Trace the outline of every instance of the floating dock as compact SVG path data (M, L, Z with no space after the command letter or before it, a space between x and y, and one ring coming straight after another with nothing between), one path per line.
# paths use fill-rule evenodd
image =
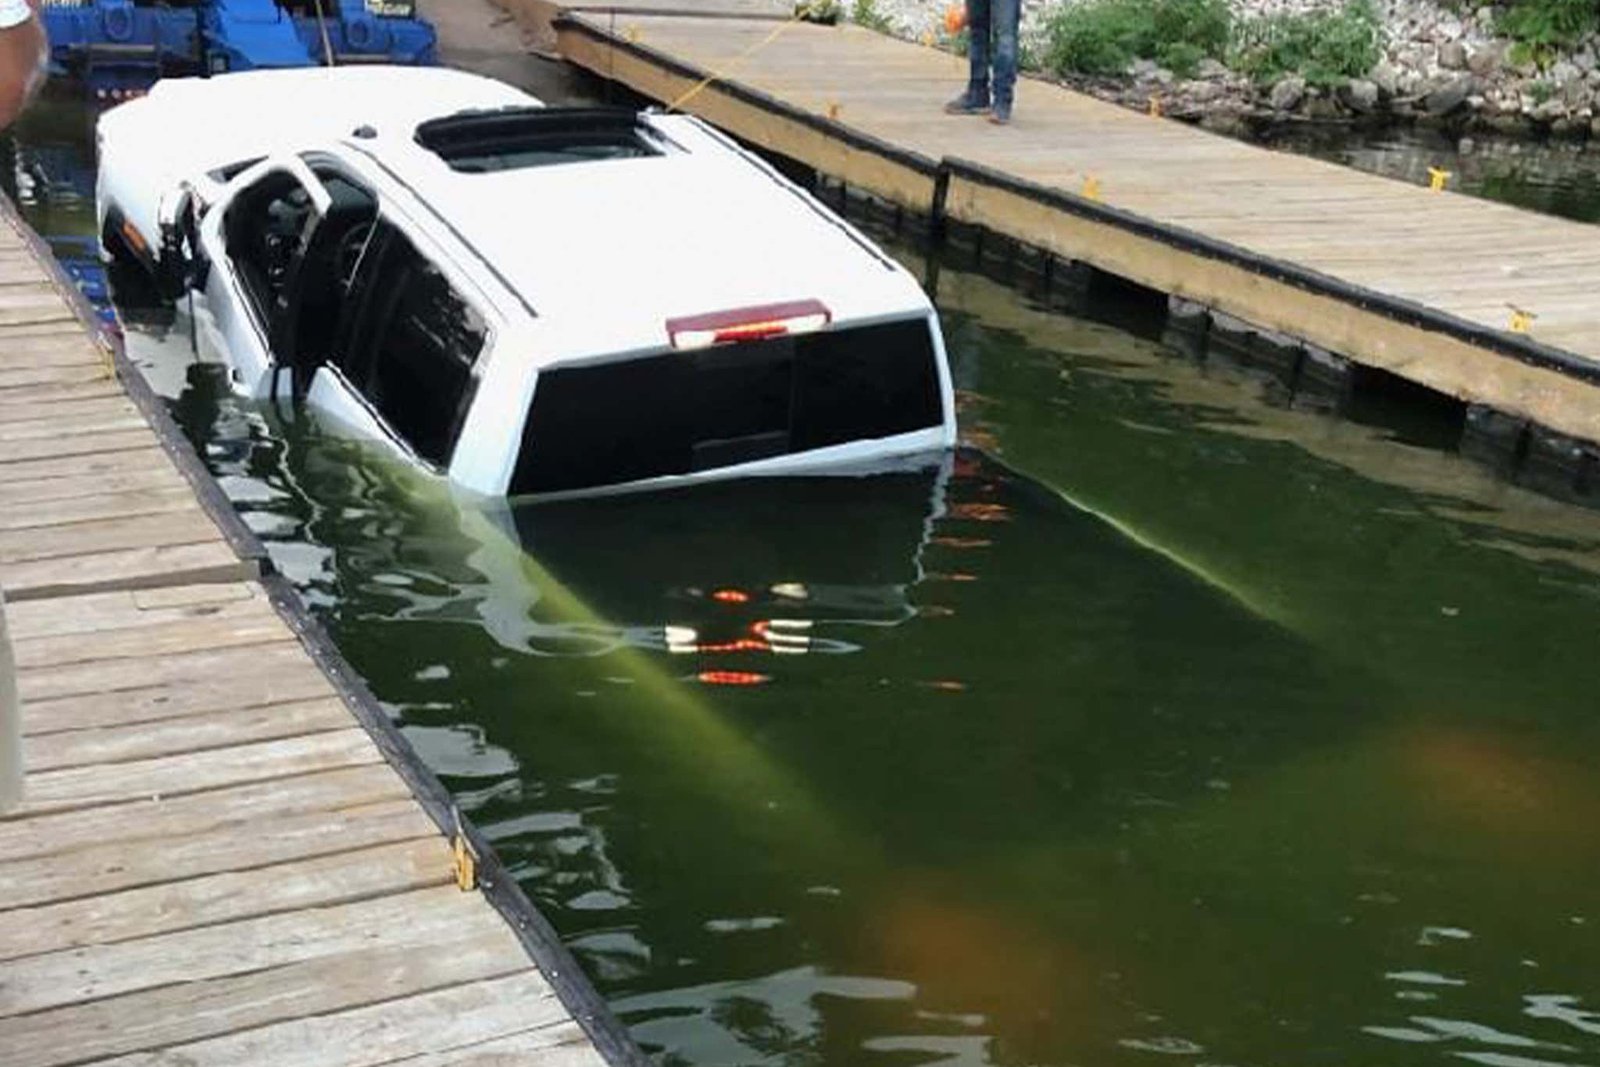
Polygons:
M945 227L973 226L1045 257L1045 272L1085 264L1225 317L1586 442L1600 441L1600 246L1594 227L1241 143L1159 116L1159 99L1148 116L1043 81L1021 80L1013 125L998 129L980 118L945 116L940 107L966 84L965 59L850 25L825 26L795 21L789 10L757 0L649 0L617 6L559 6L546 0L502 0L531 29L550 26L562 56L656 101L692 112L755 145Z
M101 1063L212 1065L589 1065L645 1061L477 832L458 823L447 796L279 577L146 387L93 332L71 286L0 196L0 571L20 692L26 793L21 807L0 817L0 1060L8 1067Z

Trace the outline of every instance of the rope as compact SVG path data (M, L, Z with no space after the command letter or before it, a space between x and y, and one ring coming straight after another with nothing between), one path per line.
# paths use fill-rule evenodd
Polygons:
M670 103L667 108L667 112L679 111L684 104L715 82L724 80L733 68L773 42L786 30L797 23L805 20L808 10L806 4L800 4L790 18L780 23L765 37L749 48L733 57L725 67L713 71Z
M323 47L326 66L331 67L336 65L334 54L326 22L326 18L323 7L322 0L314 0L315 9Z

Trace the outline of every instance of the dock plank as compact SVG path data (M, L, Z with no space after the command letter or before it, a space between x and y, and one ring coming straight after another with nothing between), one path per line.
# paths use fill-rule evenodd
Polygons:
M110 944L268 914L315 908L451 883L450 850L425 821L415 837L368 847L349 847L336 853L272 865L258 865L185 880L173 880L118 892L99 891L54 903L20 907L7 900L0 910L0 960L52 953L97 944Z
M25 746L27 765L37 771L129 761L311 734L349 727L351 719L341 700L330 697L323 699L208 712L177 718L50 733L28 737Z
M363 729L352 726L345 729L299 737L116 763L39 772L29 776L26 800L18 809L0 817L0 823L60 809L106 805L135 799L178 795L274 778L380 761L382 757Z
M179 880L321 857L426 836L443 847L435 827L404 796L358 805L354 797L332 802L325 810L226 822L197 834L161 834L158 847L147 833L128 841L106 840L70 850L70 856L56 852L0 865L0 886L5 892L5 907L34 907L101 894L113 894Z
M152 660L118 660L30 671L21 678L24 735L29 737L56 732L153 723L190 716L312 699L334 694L326 678L309 663L297 642L286 631L269 643L185 653Z
M275 968L307 960L342 955L381 945L436 943L453 931L504 925L503 920L482 908L479 900L448 885L326 907L256 917L223 924L11 960L0 971L0 1017L13 1016L183 982L195 982ZM234 1063L273 1061L240 1059Z
M163 849L158 843L218 834L216 839L195 843L196 852L214 846L225 835L255 837L258 826L280 824L285 835L300 831L323 834L316 823L297 829L293 820L332 812L350 818L371 813L359 810L407 798L407 790L390 768L376 764L365 764L177 796L145 797L112 806L45 814L17 820L0 820L0 855L6 856L7 877L21 885L26 873L12 865L32 859L105 847L141 846L150 857L146 862L159 878ZM116 889L144 883L144 876L134 874L111 883ZM171 868L178 877L204 872L175 862ZM68 877L72 871L65 860L55 860L54 867ZM85 870L95 869L92 855L81 857ZM328 847L338 847L339 838L332 838ZM111 867L122 860L112 854Z
M308 1067L330 1063L353 1067L371 1067L431 1053L446 1052L527 1029L530 1023L555 1023L564 1012L538 973L524 972L404 998L390 1004L327 1014L168 1049L162 1054L140 1054L103 1061L106 1067L170 1067L175 1061L189 1067L233 1067L245 1063L269 1063L279 1067Z
M0 1018L0 1048L6 1049L8 1067L56 1067L131 1053L141 1054L135 1062L158 1063L165 1067L184 1062L159 1051L190 1042L372 1004L401 1003L409 996L524 971L527 965L508 930L486 927L453 931L433 942L421 939L402 945L385 945L216 980L190 982L8 1018ZM333 1065L341 1062L330 1057L313 1063ZM239 1059L232 1064L272 1061Z
M227 542L214 535L192 543L121 548L86 554L0 564L0 583L14 600L65 596L84 591L146 588L172 582L218 582L241 581L259 576L259 566L253 561L239 559Z
M580 1026L574 1022L560 1022L453 1050L392 1061L392 1067L517 1067L536 1062L542 1067L591 1067L599 1061Z

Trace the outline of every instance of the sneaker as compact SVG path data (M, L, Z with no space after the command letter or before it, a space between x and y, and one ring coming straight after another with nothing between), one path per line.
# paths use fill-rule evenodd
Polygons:
M993 124L1002 126L1010 124L1011 118L1012 106L1010 102L996 100L988 114L988 121Z
M982 114L990 111L990 103L987 91L977 91L970 87L959 96L944 105L944 111L949 114Z

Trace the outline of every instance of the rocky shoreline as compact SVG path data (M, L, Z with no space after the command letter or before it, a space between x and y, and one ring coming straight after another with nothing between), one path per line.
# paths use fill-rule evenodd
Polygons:
M1600 34L1590 34L1543 65L1517 60L1512 41L1494 32L1495 9L1456 10L1428 0L1383 0L1373 6L1379 20L1381 58L1366 75L1334 86L1315 86L1294 74L1263 84L1214 60L1203 60L1190 78L1181 78L1150 60L1136 60L1121 78L1074 76L1056 79L1093 95L1144 110L1155 100L1165 114L1227 132L1242 132L1261 125L1286 122L1419 123L1514 135L1600 138ZM878 28L924 43L938 40L947 0L877 0ZM1024 59L1034 77L1046 74L1027 58L1041 54L1045 21L1063 0L1024 0L1022 35ZM1234 11L1243 17L1340 9L1343 0L1233 0Z

